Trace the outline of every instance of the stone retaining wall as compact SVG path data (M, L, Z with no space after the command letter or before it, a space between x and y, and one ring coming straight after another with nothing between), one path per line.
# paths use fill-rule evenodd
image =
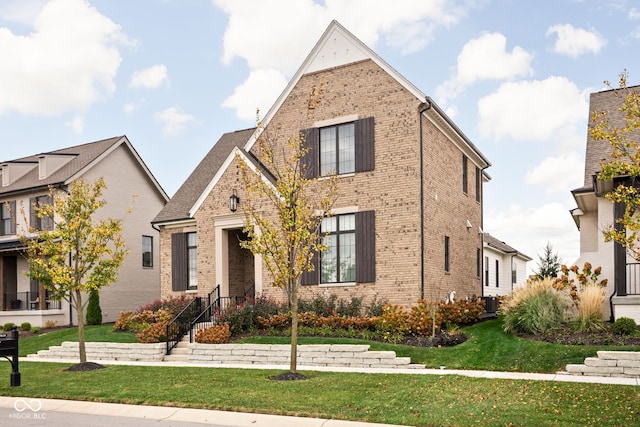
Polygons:
M85 345L87 360L107 360L132 361L159 362L163 360L166 350L166 343L149 344L135 343L86 342ZM28 355L27 357L33 356L46 358L69 359L79 359L79 346L78 342L69 342L65 341L59 346L53 346L46 350L40 350L36 355Z
M599 376L612 377L621 377L640 378L640 352L614 351L597 351L597 357L586 358L584 364L570 364L566 366L566 373L573 375Z
M298 351L297 364L304 366L371 367L380 368L424 368L424 365L411 364L410 357L397 357L394 351L369 351L370 345L319 344L317 345L298 345ZM187 355L188 361L193 362L223 364L264 364L269 365L288 364L290 360L290 345L286 344L209 344L191 343L188 347Z

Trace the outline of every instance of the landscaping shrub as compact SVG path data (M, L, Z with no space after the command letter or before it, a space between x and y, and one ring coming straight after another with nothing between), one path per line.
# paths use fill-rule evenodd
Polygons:
M114 331L127 331L131 322L131 320L134 314L133 311L124 311L126 312L121 312L119 317L115 323L114 326Z
M20 325L20 329L23 331L30 331L32 329L32 325L28 322L24 322Z
M376 297L374 297L365 310L365 315L372 318L377 317L382 315L384 306L388 304L385 300L379 301L378 301Z
M382 315L376 318L375 323L376 328L381 334L384 339L390 342L396 342L405 335L410 332L409 313L402 307L398 305L387 304L383 309Z
M443 302L439 305L438 309L442 317L441 322L445 325L466 325L478 322L485 311L485 303L473 295L470 300L463 299L453 302Z
M346 302L345 300L339 300L336 309L337 314L341 316L357 317L361 315L363 297L352 296L350 301Z
M230 327L228 323L221 323L205 329L198 330L195 337L195 341L199 343L216 344L221 344L230 342L231 332Z
M37 326L35 326L31 328L31 332L34 334L38 334L40 332L41 328Z
M98 290L94 290L90 293L86 313L86 321L87 325L102 325L102 313L100 305L99 292Z
M633 335L638 333L638 327L635 320L633 318L623 317L619 317L614 323L612 329L615 334L620 335Z
M56 327L57 323L57 322L52 320L49 320L45 321L45 328L52 328Z
M6 332L11 330L15 324L12 322L8 322L3 325L3 330Z
M554 279L546 278L542 280L529 280L526 285L513 291L509 298L504 301L502 308L504 315L503 330L508 333L525 333L540 334L559 326L564 322L566 305L561 295L554 287Z
M306 300L300 299L298 303L298 312L311 312L316 314L319 316L329 316L336 312L336 307L337 295L332 294L328 296L322 295L318 295L314 296L311 300Z
M416 335L429 336L440 332L442 321L442 315L438 307L435 303L429 302L423 299L418 299L417 304L411 307L411 309L408 321L411 332ZM435 330L434 327L434 317L435 319Z
M185 295L182 295L178 297L173 297L163 300L159 299L152 302L148 304L142 306L135 311L138 313L146 311L156 312L162 309L167 311L172 314L172 317L174 317L182 311L193 299L193 297L189 297Z
M583 287L579 293L578 314L578 331L596 331L604 329L604 321L602 315L602 307L605 300L606 289L601 286L589 286Z
M137 339L140 343L156 343L166 341L166 328L169 322L170 321L159 321L159 322L151 324L143 330L135 335Z
M267 318L270 316L280 313L284 310L283 304L277 302L263 297L259 297L254 300L241 304L231 304L219 313L216 318L218 323L229 323L232 334L239 334L250 331L259 329L261 325L258 319L261 317Z

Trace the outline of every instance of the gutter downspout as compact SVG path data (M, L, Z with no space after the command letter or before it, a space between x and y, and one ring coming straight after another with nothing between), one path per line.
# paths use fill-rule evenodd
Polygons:
M420 224L421 272L421 276L420 291L421 299L424 299L425 295L425 226L424 186L424 157L423 150L424 146L423 129L423 113L430 109L432 106L432 102L427 96L424 103L419 104L419 145L420 153L419 157L420 163L420 220Z

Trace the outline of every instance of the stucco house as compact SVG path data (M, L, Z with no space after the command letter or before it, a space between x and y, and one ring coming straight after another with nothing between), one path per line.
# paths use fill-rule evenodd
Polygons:
M527 264L532 258L493 236L488 233L484 233L484 260L483 264L484 284L484 290L483 295L488 296L502 296L510 294L515 289L525 285L527 278Z
M624 248L617 243L605 242L602 230L614 224L617 218L621 218L624 213L624 204L614 204L605 198L607 191L611 190L616 182L603 182L596 179L601 169L601 163L610 158L612 148L607 141L593 139L588 131L586 146L584 177L584 185L571 191L578 207L570 212L580 232L580 256L576 263L580 268L585 262L589 262L595 267L602 266L602 273L600 277L608 279L607 298L603 312L611 318L632 317L640 324L640 264L627 254ZM590 94L589 118L596 112L608 111L608 120L612 126L621 127L625 126L623 114L620 110L625 96L617 96L613 89ZM628 136L636 141L640 141L640 132L636 131ZM640 86L632 86L628 90L639 91Z
M490 165L489 161L448 116L429 98L341 25L333 20L262 121L265 131L281 137L283 149L287 138L302 135L310 151L304 162L308 171L321 176L331 170L338 175L339 197L323 230L335 242L331 258L321 256L315 272L305 276L302 297L334 294L340 298L364 297L365 303L374 299L409 306L421 298L439 301L455 290L458 297L482 294L483 240L481 230L483 219L483 184L490 179L485 171ZM273 287L262 260L238 246L247 221L241 207L247 196L239 172L239 161L258 167L256 142L262 129L258 128L224 134L154 220L153 224L160 229L162 297L186 294L205 296L219 285L222 297L258 294L284 299L284 292ZM309 94L322 81L322 100L310 113Z
M53 221L37 218L33 210L34 203L51 203L49 188L64 192L74 180L81 178L91 183L102 177L108 187L102 192L107 204L97 212L96 219L111 217L124 219L123 234L130 252L121 268L117 282L103 288L100 293L103 322L116 321L121 311L131 310L160 297L159 280L159 233L149 223L168 201L168 197L125 135L25 157L0 163L0 323L12 322L19 325L26 321L35 326L43 326L48 320L60 325L75 323L76 315L65 301L59 302L48 299L46 290L23 273L29 269L24 254L24 247L16 235L26 233L29 226L39 230L49 229L54 226ZM127 209L131 205L134 209L127 215Z

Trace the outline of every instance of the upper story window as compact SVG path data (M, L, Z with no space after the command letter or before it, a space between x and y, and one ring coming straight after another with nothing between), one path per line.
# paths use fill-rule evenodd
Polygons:
M142 267L153 267L153 236L146 236L142 235Z
M15 199L14 201L2 202L0 209L0 235L11 235L15 234L15 219L11 216L15 214L15 208L16 204Z
M312 128L301 131L305 146L309 150L303 160L308 178L312 178L334 174L347 174L373 170L374 166L374 117L370 117L353 121L319 128Z
M462 161L462 189L465 194L469 193L468 192L468 158L467 156L463 154Z
M320 175L324 176L332 174L345 174L355 172L355 127L353 122L348 124L326 127L320 129Z
M198 285L197 264L197 235L195 232L191 232L187 234L187 252L188 274L188 284L187 288L190 290L196 290Z
M323 241L327 248L321 255L321 283L356 282L356 245L355 214L348 214L325 218L322 223L321 232L325 234Z
M482 178L482 173L480 168L476 166L475 171L475 185L476 201L479 202L481 201Z
M38 214L36 207L42 207L53 203L52 197L49 195L35 197L30 199L30 224L33 229L38 231L53 230L53 220L51 217L39 215Z

